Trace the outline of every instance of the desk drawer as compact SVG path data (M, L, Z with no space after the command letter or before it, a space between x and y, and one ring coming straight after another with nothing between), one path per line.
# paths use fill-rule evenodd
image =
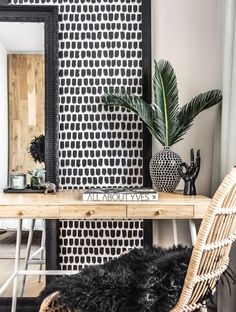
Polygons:
M59 215L59 207L57 206L46 206L48 205L41 206L37 205L25 206L13 206L7 205L9 206L0 206L0 218L33 218L38 219L36 218L51 219L57 219Z
M72 205L74 206L61 206L60 209L60 218L63 219L71 219L75 218L84 219L100 219L122 218L126 219L126 206L124 205L85 205L80 205L76 206Z
M158 205L158 207L153 205L128 205L127 210L127 217L130 218L156 219L184 219L193 218L193 206L191 205L182 206L170 205Z

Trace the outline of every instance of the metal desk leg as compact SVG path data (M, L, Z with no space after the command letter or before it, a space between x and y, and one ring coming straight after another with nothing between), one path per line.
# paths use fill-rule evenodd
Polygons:
M32 243L33 236L35 223L35 219L32 219L30 225L29 234L28 239L26 252L25 259L24 270L27 270L28 268L30 254ZM23 297L25 285L26 279L26 275L24 275L22 281L21 289L20 294L21 297Z
M189 220L189 223L190 233L192 245L194 245L196 241L197 237L197 232L195 222L193 220Z
M178 245L178 238L177 225L177 221L174 219L172 219L173 236L174 238L174 245Z
M46 232L46 220L43 220L43 228L42 232L41 245L41 249L42 247L40 254L40 259L42 262L45 253L45 248ZM41 262L40 266L40 270L42 270L43 266L43 265ZM41 281L41 275L39 275L39 284Z
M17 283L19 268L20 254L21 244L22 226L22 219L19 219L18 221L17 234L16 244L15 261L15 273L16 275L14 279L13 287L12 304L11 312L15 312L16 311L17 297Z

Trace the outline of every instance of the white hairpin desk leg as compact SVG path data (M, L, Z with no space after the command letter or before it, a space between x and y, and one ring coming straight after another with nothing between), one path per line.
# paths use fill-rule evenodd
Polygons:
M46 232L46 220L43 220L43 227L41 241L41 246L40 259L42 262L45 253L45 248ZM41 262L40 266L40 270L42 270L43 266L43 265ZM39 275L39 284L41 281L41 275Z
M194 221L190 219L189 222L189 226L191 239L192 245L194 245L196 241L197 237L197 233L196 226Z
M34 233L35 219L31 219L30 223L30 227L29 232L27 245L25 258L24 269L25 270L29 269L28 268L29 261L31 248L32 244L33 236ZM25 285L26 279L26 275L24 275L22 281L21 289L20 292L20 296L23 297Z
M18 221L17 234L16 244L15 261L15 273L16 275L14 279L13 286L12 304L11 312L15 312L16 311L17 297L17 283L19 268L20 254L21 244L22 226L22 219L19 219Z
M178 238L177 225L177 221L174 219L172 219L172 227L173 231L174 245L178 245Z

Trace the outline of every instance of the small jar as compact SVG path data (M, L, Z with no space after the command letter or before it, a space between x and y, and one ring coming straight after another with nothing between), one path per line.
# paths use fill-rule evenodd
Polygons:
M18 173L14 173L10 175L10 186L13 190L14 189L22 190L26 188L26 174Z

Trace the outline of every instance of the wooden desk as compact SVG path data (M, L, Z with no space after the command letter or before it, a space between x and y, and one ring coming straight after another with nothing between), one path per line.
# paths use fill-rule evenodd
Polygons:
M39 271L19 270L19 266L22 224L22 219L27 218L38 219L112 219L173 219L173 230L176 244L177 238L176 219L189 219L192 242L196 236L196 230L192 219L199 219L203 217L209 203L210 199L204 196L185 196L175 193L159 193L159 201L119 202L96 202L82 201L82 191L61 191L54 195L50 194L46 195L42 194L0 194L0 218L18 218L18 224L15 263L15 269L12 275L0 289L0 294L3 293L10 283L14 281L13 287L12 312L15 312L17 301L17 276L22 275L37 274L56 275L72 274L76 272L49 270Z
M175 193L159 193L159 201L142 201L136 202L132 201L128 202L104 202L82 201L82 191L77 191L61 191L54 195L50 194L46 195L42 194L0 194L0 218L25 218L58 219L201 219L204 215L209 203L210 199L204 196L199 195L195 196L186 196Z

